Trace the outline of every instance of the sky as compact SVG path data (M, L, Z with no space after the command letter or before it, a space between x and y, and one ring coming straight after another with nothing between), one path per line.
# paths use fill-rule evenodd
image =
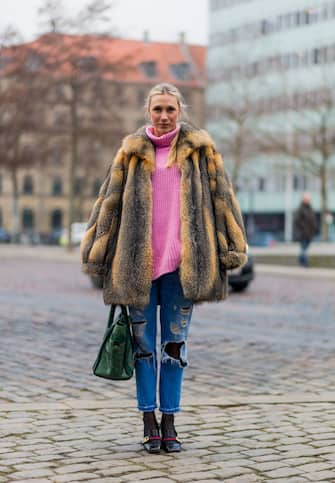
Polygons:
M153 41L159 41L174 42L178 41L180 32L185 32L187 43L204 45L208 44L208 6L209 0L167 0L163 1L155 0L110 0L113 6L111 11L112 17L110 28L112 34L126 38L142 39L144 31L149 31L149 38ZM29 41L42 32L38 20L37 9L46 2L42 0L0 0L0 33L4 30L6 26L11 25L17 28L25 41ZM70 13L79 9L90 1L78 0L63 1L64 6L70 4L66 9Z

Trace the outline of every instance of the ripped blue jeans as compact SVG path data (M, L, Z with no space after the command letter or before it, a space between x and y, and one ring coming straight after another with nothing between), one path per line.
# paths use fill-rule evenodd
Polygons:
M133 325L135 357L136 388L138 405L138 409L145 412L152 411L157 408L156 396L157 388L157 354L156 350L157 328L157 306L160 305L161 346L160 360L159 391L160 411L164 413L175 413L179 411L184 367L188 365L186 343L193 306L192 302L184 297L179 277L179 270L165 274L152 282L149 304L143 310L130 305L129 310ZM173 354L171 356L171 342L174 347Z

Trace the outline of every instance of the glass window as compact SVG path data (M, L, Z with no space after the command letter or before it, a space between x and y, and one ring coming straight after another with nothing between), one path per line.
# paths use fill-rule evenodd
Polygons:
M80 195L82 193L83 187L83 178L79 177L77 177L74 181L73 192L74 190L74 195Z
M313 55L313 62L314 64L318 64L321 63L321 50L320 48L316 48L315 50L314 48Z
M102 182L98 179L97 179L93 182L92 191L92 195L93 197L97 197L99 194L101 183Z
M301 23L301 12L296 12L295 15L295 24L299 26Z
M77 67L83 72L92 72L96 70L98 65L97 66L97 61L96 57L92 56L85 56L87 57L82 57L77 60Z
M39 54L35 53L32 53L27 59L25 63L25 66L28 71L33 72L37 71L42 65L42 58Z
M269 24L267 20L262 20L261 25L261 33L264 35L268 33L269 29Z
M61 178L57 177L53 179L52 184L52 195L54 196L58 196L62 195L63 190L63 186Z
M149 78L153 78L157 77L157 65L155 61L149 61L147 62L142 62L140 65L140 69L143 74L147 77Z
M263 177L259 177L257 181L258 187L258 191L262 191L261 192L265 191L266 183L266 179Z
M29 209L24 209L22 215L22 223L23 229L30 229L34 228L35 220L34 214L33 210Z
M55 111L53 114L53 125L56 127L62 127L67 121L67 113L65 112L59 111Z
M23 193L27 195L29 195L33 194L33 181L32 176L28 175L27 174L24 178L23 187Z
M62 223L63 215L61 210L60 209L56 209L52 211L51 216L51 228L54 230L62 228Z
M189 63L180 63L178 64L171 64L170 67L172 74L177 80L190 80L191 78L191 67Z
M53 150L50 154L49 158L49 162L53 165L58 166L62 164L62 153L57 147L56 149L53 149Z

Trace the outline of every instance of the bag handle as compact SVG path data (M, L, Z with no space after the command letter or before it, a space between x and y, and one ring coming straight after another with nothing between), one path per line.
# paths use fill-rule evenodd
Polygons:
M108 328L112 326L114 318L115 312L115 310L117 306L116 304L112 304L110 309L108 321L107 326ZM127 320L128 320L128 316L127 309L125 305L120 305L121 310L126 319Z

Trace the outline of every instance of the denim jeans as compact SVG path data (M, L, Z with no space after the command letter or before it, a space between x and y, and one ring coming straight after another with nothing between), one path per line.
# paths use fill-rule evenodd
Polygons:
M149 304L143 309L132 306L129 307L134 337L136 386L138 409L145 412L152 411L157 408L156 396L158 375L157 374L158 364L156 347L157 331L157 306L160 305L161 346L160 359L159 390L160 412L172 414L179 411L184 367L188 365L186 343L193 306L192 302L184 297L179 277L179 270L165 274L152 282ZM169 355L168 343L179 343L179 357L175 358Z
M310 242L307 240L301 240L300 245L300 250L299 261L300 265L307 267L308 265L308 261L307 250L309 246Z

